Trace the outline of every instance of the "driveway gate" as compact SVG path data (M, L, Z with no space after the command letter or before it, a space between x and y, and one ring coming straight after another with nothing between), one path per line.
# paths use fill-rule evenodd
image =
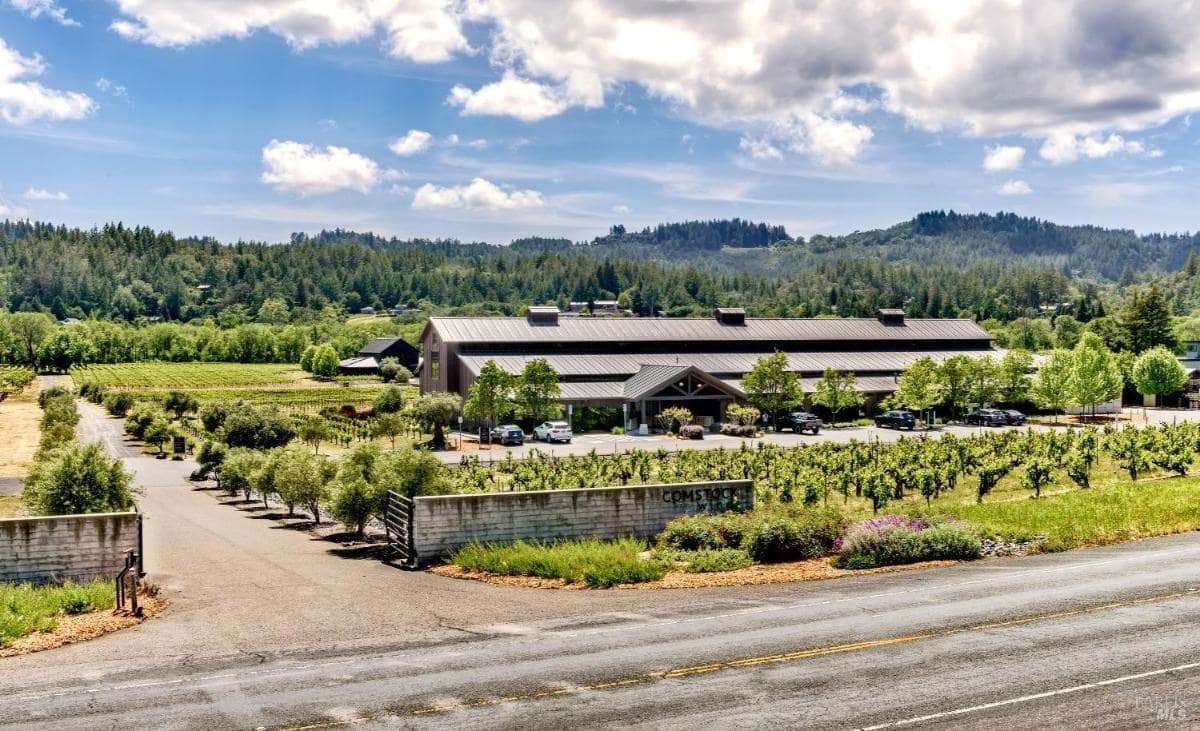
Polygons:
M388 490L385 503L384 522L389 546L393 553L393 559L406 566L415 567L418 562L413 541L413 502L411 498Z

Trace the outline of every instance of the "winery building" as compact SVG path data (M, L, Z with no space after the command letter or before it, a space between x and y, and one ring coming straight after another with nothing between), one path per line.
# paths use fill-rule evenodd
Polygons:
M968 319L907 319L901 310L880 310L874 318L842 319L748 319L742 309L719 308L711 319L561 317L554 307L531 307L526 317L431 317L422 335L421 392L448 391L465 395L488 360L515 375L532 359L545 358L559 375L563 405L621 408L625 424L649 424L662 408L682 404L699 417L722 421L726 405L745 399L740 380L763 357L778 351L786 352L791 369L800 375L806 392L811 392L826 368L855 373L859 390L866 396L868 409L880 398L896 391L898 375L917 359L928 356L939 362L958 354L979 357L993 352L991 335Z

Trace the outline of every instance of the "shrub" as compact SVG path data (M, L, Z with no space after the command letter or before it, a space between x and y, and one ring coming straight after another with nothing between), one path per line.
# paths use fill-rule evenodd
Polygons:
M726 547L716 525L706 516L682 516L671 521L658 536L657 543L659 547L687 551L696 551L702 549L714 549Z
M45 459L35 463L25 487L23 500L34 513L45 515L115 512L129 510L133 505L136 492L131 486L131 479L120 461L106 458L98 445L67 447L52 453Z
M55 386L42 391L38 396L38 403L40 408L45 409L48 403L56 400L71 399L72 395L71 391L61 386Z
M208 403L199 410L199 418L205 430L210 433L216 433L223 425L231 409L230 404L220 402ZM246 405L244 403L235 402L232 406L235 409Z
M125 417L130 409L135 405L135 398L132 393L123 391L114 391L104 394L102 402L105 409L114 417Z
M199 407L199 402L192 394L182 391L170 391L164 399L163 406L164 410L173 413L177 419L181 420L186 413L198 411Z
M79 396L92 403L98 404L102 403L105 393L103 386L97 382L85 381L78 388Z
M134 438L140 440L144 437L146 431L155 420L160 418L160 411L151 404L142 402L138 404L128 411L125 420L124 426L127 433Z
M703 439L704 435L704 427L696 424L691 424L680 427L679 434L682 438L692 439L694 440Z
M375 463L375 474L373 483L382 494L389 490L411 497L422 495L434 495L447 494L453 491L453 487L440 461L430 453L417 450L407 446L402 447L382 454Z
M207 439L201 446L197 454L198 468L191 475L192 480L202 480L214 473L224 460L227 450L224 444Z
M620 426L614 426L611 430L611 434L616 436L620 436L625 434L625 429Z
M732 571L749 567L754 563L748 553L740 549L720 548L722 549L707 549L692 551L681 551L669 549L656 551L656 558L669 563L683 563L682 570L689 573L703 573Z
M845 568L866 568L933 560L967 560L980 557L981 549L979 538L965 526L956 522L933 522L926 518L886 515L856 524L848 530L840 548L837 564Z
M723 423L720 428L722 434L729 436L748 437L752 438L758 435L756 426L752 424L748 425L744 425L735 423Z
M753 560L765 563L811 559L823 554L822 546L813 533L791 519L779 517L767 519L752 526L743 538L743 547Z

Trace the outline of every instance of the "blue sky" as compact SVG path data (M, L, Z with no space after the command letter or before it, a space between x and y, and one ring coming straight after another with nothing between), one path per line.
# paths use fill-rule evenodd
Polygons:
M589 239L616 223L639 227L665 221L736 216L786 225L792 234L841 233L889 225L926 209L1009 210L1053 220L1155 231L1195 230L1198 139L1190 114L1200 107L1200 57L1188 34L1200 21L1188 3L1059 3L1039 9L1013 0L965 4L948 17L937 3L687 3L506 0L120 0L72 3L49 0L0 0L0 214L88 227L115 220L225 239L285 240L290 232L342 227L400 236L453 237L502 243L522 234Z

